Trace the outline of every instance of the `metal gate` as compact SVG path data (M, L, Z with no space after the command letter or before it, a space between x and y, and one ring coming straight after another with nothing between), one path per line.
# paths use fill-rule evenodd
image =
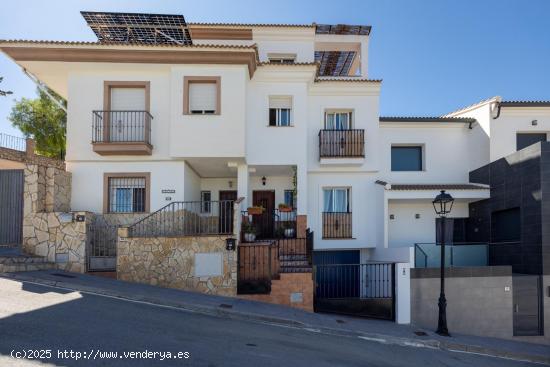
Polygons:
M542 280L540 275L533 275L513 274L512 280L513 284L513 301L514 305L513 314L513 328L514 336L526 336L543 335L542 310Z
M391 263L370 263L366 264L326 264L314 266L315 291L314 298L315 312L324 312L337 313L376 318L391 320L395 320L395 284L394 280L395 264Z
M88 271L116 271L116 251L118 231L118 226L114 225L98 224L90 224L87 229L88 237L87 265Z
M22 241L23 198L24 175L22 170L0 170L0 246L5 247L12 247L19 246Z

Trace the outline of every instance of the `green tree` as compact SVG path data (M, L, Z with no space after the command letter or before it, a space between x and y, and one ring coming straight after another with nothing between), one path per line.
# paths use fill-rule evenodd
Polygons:
M0 89L0 96L6 96L10 94L12 94L12 92L10 91L5 91ZM3 77L0 77L0 84L3 80Z
M39 89L37 91L39 97L35 99L22 98L21 100L16 100L11 112L9 119L14 127L18 128L26 137L32 137L36 142L36 150L39 154L56 158L64 158L66 139L66 113L44 92ZM53 91L49 90L50 94L59 100L64 100Z

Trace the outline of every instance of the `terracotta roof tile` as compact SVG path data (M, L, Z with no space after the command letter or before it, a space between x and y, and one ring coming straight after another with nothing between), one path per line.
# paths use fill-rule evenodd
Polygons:
M504 107L550 107L550 101L547 101L541 100L539 101L503 101L499 104Z
M230 45L208 44L179 45L167 44L156 44L156 45L140 43L99 42L95 41L68 41L46 40L35 40L13 39L8 39L6 40L0 39L0 43L15 44L21 44L26 43L31 44L54 45L81 46L121 46L144 47L186 48L212 48L235 49L257 49L257 44L249 45Z
M383 79L370 79L358 77L319 77L315 79L315 82L353 82L372 83L381 83Z
M419 116L411 117L413 116L389 116L391 117L383 116L379 117L379 121L384 122L455 122L472 123L477 121L473 118L459 117L437 117L427 116L423 117Z
M489 190L490 188L484 185L474 184L469 183L467 184L391 184L391 190L400 191L428 190Z

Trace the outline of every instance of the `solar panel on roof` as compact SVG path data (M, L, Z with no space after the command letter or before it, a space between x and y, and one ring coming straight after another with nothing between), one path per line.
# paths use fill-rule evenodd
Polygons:
M101 43L127 43L150 44L181 45L192 45L192 40L186 23L183 15L144 14L139 13L90 12L80 12Z
M351 66L356 54L356 51L315 51L315 60L320 63L319 74L321 76L348 76L350 71Z
M341 24L333 25L321 24L317 24L316 27L316 34L328 34L351 35L369 35L371 30L371 26L363 25L353 25Z

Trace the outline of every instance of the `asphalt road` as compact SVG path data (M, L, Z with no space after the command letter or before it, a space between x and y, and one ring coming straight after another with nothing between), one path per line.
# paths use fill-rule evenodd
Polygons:
M84 294L4 279L0 279L0 366L36 366L41 365L92 366L262 366L408 366L536 366L532 364L469 354L383 344L350 337L339 337L287 327L221 318L111 298ZM16 354L36 357L33 359L18 359L10 357ZM118 353L105 359L105 352ZM131 352L141 353L128 358Z

